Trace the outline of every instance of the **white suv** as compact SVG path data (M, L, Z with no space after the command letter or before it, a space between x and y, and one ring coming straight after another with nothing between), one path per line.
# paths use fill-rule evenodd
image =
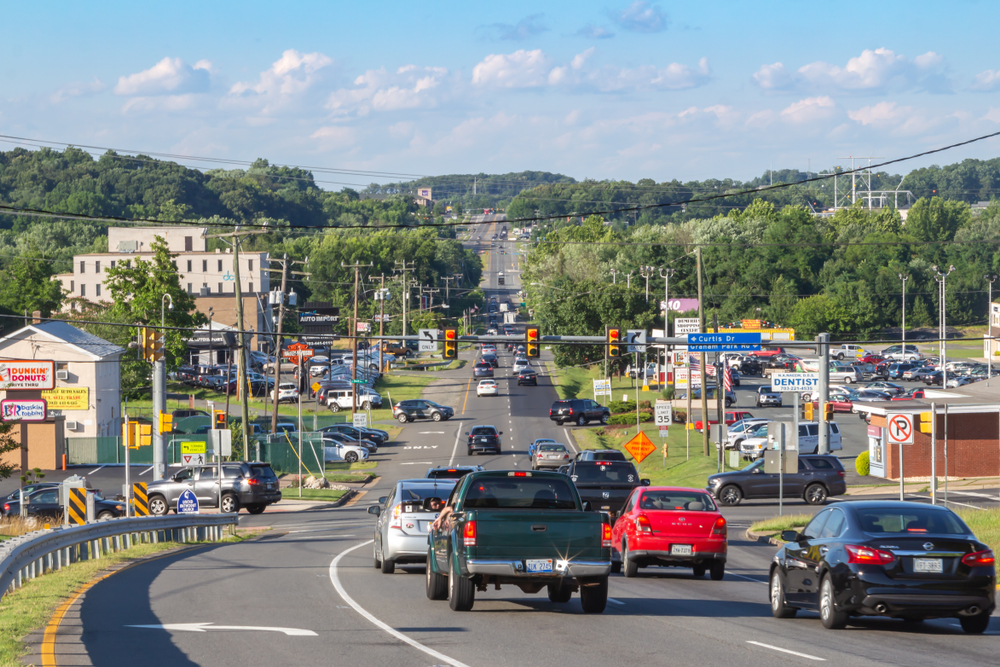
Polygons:
M767 425L764 425L754 432L752 437L744 439L740 444L740 452L744 458L754 459L763 457L765 449L770 445L767 435ZM816 422L799 422L798 447L800 454L813 454L818 452L819 432L820 424ZM829 448L831 452L842 450L842 437L837 423L829 421Z
M299 392L295 383L280 383L277 388L277 399L279 403L288 401L289 402L294 402L298 400ZM273 388L270 393L272 402L274 399L275 390Z
M530 363L526 359L522 358L518 358L513 362L512 373L513 375L517 375L523 370L530 367Z

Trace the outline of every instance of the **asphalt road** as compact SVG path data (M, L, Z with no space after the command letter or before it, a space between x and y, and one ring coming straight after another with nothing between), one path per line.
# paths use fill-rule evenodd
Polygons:
M749 503L723 510L730 523L730 556L725 580L694 579L686 570L651 568L635 579L611 577L611 600L604 615L583 615L576 596L567 604L551 604L544 594L526 595L514 588L479 593L471 613L455 613L445 603L426 600L422 567L400 567L390 576L373 567L371 540L374 520L365 510L399 478L420 477L430 465L478 463L492 469L526 468L526 445L536 437L553 437L573 447L572 427L556 427L546 416L555 391L543 373L538 387L519 387L508 379L511 357L501 353L500 398L476 397L470 364L437 380L430 396L457 408L453 421L408 423L379 466L380 481L355 505L334 509L240 517L241 524L271 526L261 539L206 548L137 565L101 582L86 594L81 611L80 643L59 642L60 651L86 653L93 665L209 665L217 667L273 663L288 665L570 665L577 667L635 664L720 664L763 665L827 662L846 665L982 665L995 663L1000 620L983 636L967 636L949 619L916 625L884 620L858 620L842 631L825 631L813 612L788 621L771 619L765 582L774 547L744 540L743 532L753 518L774 514L773 503ZM461 436L473 424L494 424L503 431L503 454L468 457ZM509 277L506 292L516 291L519 285L510 255L494 255L487 278L489 291L496 293L495 272L502 267ZM213 624L231 629L191 626L162 629L163 624Z

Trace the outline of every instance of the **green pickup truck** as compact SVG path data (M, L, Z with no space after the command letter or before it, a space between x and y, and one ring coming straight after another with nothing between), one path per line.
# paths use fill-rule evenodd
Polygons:
M566 604L578 590L584 613L603 613L608 595L608 576L611 569L611 526L609 514L590 511L567 476L557 472L525 471L484 471L468 474L455 486L442 513L441 526L430 531L427 561L426 590L429 600L447 600L454 611L468 611L473 607L476 590L485 592L490 583L498 589L504 584L516 585L528 595L547 589L550 601ZM425 504L430 507L440 499L426 499Z

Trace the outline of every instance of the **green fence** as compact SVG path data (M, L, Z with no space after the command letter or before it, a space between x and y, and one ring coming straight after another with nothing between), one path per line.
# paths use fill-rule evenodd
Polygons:
M260 446L260 459L270 463L278 473L297 473L299 469L299 440L296 434L288 434L287 438L283 435L269 435L255 438L256 445ZM323 458L324 454L322 437L314 434L304 434L301 445L301 454L304 474L316 474L323 469ZM256 455L255 444L251 444L251 454Z

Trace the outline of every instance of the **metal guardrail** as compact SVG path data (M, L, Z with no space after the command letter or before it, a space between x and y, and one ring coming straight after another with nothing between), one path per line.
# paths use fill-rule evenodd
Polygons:
M173 541L184 543L194 541L219 541L239 522L236 514L214 515L184 515L159 517L123 518L94 522L80 526L60 526L53 529L29 533L0 543L0 595L19 588L24 582L76 562L100 558L106 553L130 548L134 544Z

